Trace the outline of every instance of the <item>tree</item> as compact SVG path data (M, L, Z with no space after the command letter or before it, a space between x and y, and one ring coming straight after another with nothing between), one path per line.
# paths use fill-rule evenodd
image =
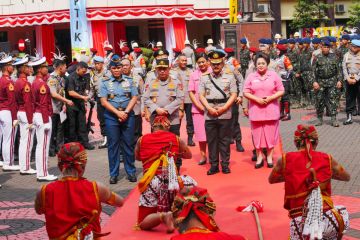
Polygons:
M360 0L354 0L352 5L351 6L349 10L349 15L350 15L349 20L346 24L352 27L359 27L360 23Z
M293 17L294 17L290 25L290 27L294 29L309 28L314 27L322 22L326 22L327 20L327 12L332 5L324 3L326 2L322 0L298 0Z

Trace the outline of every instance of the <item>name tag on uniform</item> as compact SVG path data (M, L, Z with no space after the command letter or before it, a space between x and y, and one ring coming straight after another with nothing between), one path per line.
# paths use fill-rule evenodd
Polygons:
M129 82L125 80L125 81L122 82L122 86L125 88L129 88L130 87L130 83Z

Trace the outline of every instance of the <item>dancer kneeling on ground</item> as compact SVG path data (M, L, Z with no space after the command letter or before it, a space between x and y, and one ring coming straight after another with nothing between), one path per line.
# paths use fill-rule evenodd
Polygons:
M136 159L142 161L144 175L138 185L139 190L141 194L139 202L138 227L142 230L149 230L163 223L167 226L167 232L172 233L174 229L172 218L171 207L173 200L178 190L184 186L196 185L196 182L188 176L182 176L179 179L174 160L179 155L185 159L189 159L193 156L186 144L174 134L169 132L170 126L170 122L166 116L156 116L152 124L152 133L144 135L138 140L135 151Z
M345 206L334 206L331 197L331 179L343 181L349 181L350 177L343 167L333 159L331 155L321 152L315 151L318 144L318 135L316 129L312 126L307 126L299 125L295 132L294 141L298 151L283 154L282 159L279 159L269 178L269 183L274 183L285 182L285 200L284 207L289 211L289 215L291 219L290 230L290 240L315 239L341 239L344 232L349 226L349 216Z
M62 146L58 154L58 166L63 176L63 178L55 182L43 186L37 194L35 201L35 209L37 214L45 214L47 232L50 239L96 239L110 233L101 234L100 219L101 207L101 203L105 203L117 207L121 207L124 202L122 198L101 184L96 182L91 182L83 177L87 160L87 156L85 148L79 143L75 142L71 142Z
M208 193L207 190L199 187L194 187L190 188L183 188L176 196L172 208L175 225L181 234L171 238L171 240L185 240L190 239L203 240L245 240L245 238L239 235L230 235L220 231L214 219L214 217L216 210L216 205Z

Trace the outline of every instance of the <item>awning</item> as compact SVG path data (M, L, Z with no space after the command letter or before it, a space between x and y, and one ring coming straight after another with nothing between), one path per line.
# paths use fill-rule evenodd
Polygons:
M194 9L193 5L180 5L175 6L147 6L127 7L87 8L87 16L89 21L96 20L125 20L140 19L173 18L185 18L186 20L225 19L229 17L229 11L227 8L217 9ZM61 11L45 12L21 14L22 15L6 15L0 16L0 27L10 27L27 26L47 24L70 22L70 17L69 10L63 10Z

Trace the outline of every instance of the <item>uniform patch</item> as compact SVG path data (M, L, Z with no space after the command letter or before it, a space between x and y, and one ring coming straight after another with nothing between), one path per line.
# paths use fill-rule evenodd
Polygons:
M46 94L46 88L43 84L40 89L40 94Z
M11 83L10 83L8 88L10 92L11 91L14 91L14 85Z
M55 86L56 84L56 80L53 80L53 79L49 81L49 85L51 86Z
M30 92L30 86L28 85L26 85L24 89L25 94L26 93Z

